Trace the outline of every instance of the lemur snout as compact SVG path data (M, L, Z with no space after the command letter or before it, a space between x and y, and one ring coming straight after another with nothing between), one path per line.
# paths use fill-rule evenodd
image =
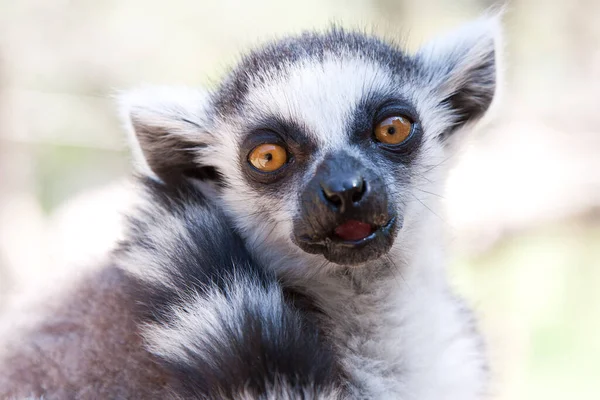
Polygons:
M377 258L386 253L393 243L397 227L395 209L389 202L388 192L380 176L366 166L358 159L344 152L327 155L317 168L313 177L308 183L299 199L302 206L302 211L294 224L294 238L299 247L310 253L322 253L328 260L340 264L356 264Z
M341 173L330 178L320 183L325 200L333 210L343 213L350 207L358 207L361 200L362 200L368 189L367 183L361 175L355 171L351 171L346 173Z
M314 207L310 212L312 217L319 216L322 224L326 221L333 226L337 226L351 220L356 220L373 225L374 227L384 225L388 220L388 196L383 183L378 175L368 168L359 160L343 152L327 156L317 168L314 176L307 186L303 195L303 201L312 203Z

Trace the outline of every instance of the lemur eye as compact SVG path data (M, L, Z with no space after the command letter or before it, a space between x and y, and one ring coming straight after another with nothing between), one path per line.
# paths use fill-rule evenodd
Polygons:
M273 144L261 144L253 149L248 156L248 161L257 169L263 172L272 172L277 170L283 166L287 161L287 153L286 149L279 145Z
M375 126L374 134L377 140L381 143L395 145L403 142L411 135L413 123L406 117L399 115L387 118Z

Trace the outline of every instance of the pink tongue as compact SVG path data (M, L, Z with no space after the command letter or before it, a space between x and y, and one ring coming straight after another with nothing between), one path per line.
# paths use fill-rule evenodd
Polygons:
M343 240L350 241L354 241L362 239L370 235L372 230L370 225L366 223L360 222L355 220L351 220L339 226L335 230L335 234Z

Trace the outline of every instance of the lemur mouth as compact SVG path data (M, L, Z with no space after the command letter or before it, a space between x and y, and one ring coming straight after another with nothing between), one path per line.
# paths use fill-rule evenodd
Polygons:
M347 247L358 247L376 239L378 236L385 235L389 235L391 229L394 225L396 221L396 217L392 217L384 226L377 226L355 220L350 220L335 228L334 233L328 239L337 244Z
M323 236L316 237L311 234L296 235L294 240L301 249L309 253L322 254L327 260L340 265L357 265L377 259L388 252L392 246L402 218L393 215L384 225L374 225L354 219L349 219L338 225Z
M324 246L322 247L338 246L348 248L359 248L364 246L371 242L386 236L389 236L396 224L396 217L394 216L384 225L379 226L352 219L345 222L335 228L331 234L323 238L317 238L306 236L298 237L299 241L312 246Z
M366 223L355 220L351 220L339 226L334 230L335 235L341 239L345 241L353 241L362 240L369 236L374 230L371 224Z
M359 214L347 219L343 218L330 228L315 232L312 228L313 224L302 224L296 226L308 228L293 235L292 240L304 251L314 254L322 254L328 261L340 265L359 265L376 259L387 253L393 245L397 232L402 227L402 217L394 214L382 224L364 222Z

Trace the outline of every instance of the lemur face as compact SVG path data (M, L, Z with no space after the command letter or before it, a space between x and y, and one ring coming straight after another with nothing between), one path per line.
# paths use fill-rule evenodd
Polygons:
M427 145L424 141L422 122L415 97L405 83L408 60L398 53L400 69L392 71L378 60L368 58L362 53L352 53L318 59L310 58L287 66L262 83L248 90L244 99L233 112L242 116L234 127L238 140L236 172L230 169L223 175L237 178L232 187L244 186L242 194L244 206L252 207L239 211L239 215L251 215L254 210L262 210L260 217L273 220L273 225L287 226L281 234L289 236L289 243L309 253L321 254L328 260L337 264L356 264L375 259L389 251L403 222L405 196L411 188L412 175L422 161L418 156ZM235 203L241 200L237 191L229 196ZM231 208L238 209L242 206L234 203Z
M419 222L417 203L424 193L438 193L440 184L436 165L442 163L460 129L481 117L491 103L495 86L494 36L498 25L494 20L480 20L456 32L443 41L436 41L411 56L382 41L368 36L336 30L323 34L307 34L273 43L249 55L226 78L219 88L212 93L187 90L140 91L126 98L127 108L148 173L172 185L179 179L214 178L218 183L217 198L252 248L259 251L277 249L280 257L305 255L342 265L358 265L379 258L395 247L403 246L396 240L400 232Z

